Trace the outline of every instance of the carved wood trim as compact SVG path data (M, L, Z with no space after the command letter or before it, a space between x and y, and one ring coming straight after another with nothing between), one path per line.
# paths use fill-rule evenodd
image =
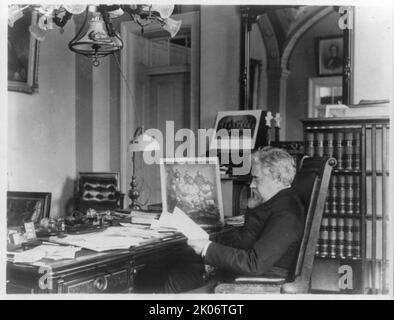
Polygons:
M304 33L316 23L333 11L333 7L324 7L317 10L313 10L310 14L306 15L304 19L300 21L297 27L296 26L288 37L284 45L284 48L280 64L282 69L287 69L288 65L288 61L294 48L298 41L304 34Z

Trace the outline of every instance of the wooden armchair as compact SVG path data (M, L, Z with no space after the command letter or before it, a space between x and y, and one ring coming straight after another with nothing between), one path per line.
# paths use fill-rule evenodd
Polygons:
M102 211L118 209L122 209L123 207L124 194L119 192L119 173L115 172L81 172L78 174L77 185L77 190L75 200L77 210L84 213L89 209L93 209L98 211Z
M250 277L242 277L236 278L234 283L222 283L216 286L214 290L215 293L245 293L249 294L258 293L308 293L310 286L310 281L319 232L332 169L337 162L334 158L317 158L304 157L301 162L300 168L296 175L292 186L297 190L306 210L306 217L304 233L301 243L293 277L294 281L287 283L285 278Z

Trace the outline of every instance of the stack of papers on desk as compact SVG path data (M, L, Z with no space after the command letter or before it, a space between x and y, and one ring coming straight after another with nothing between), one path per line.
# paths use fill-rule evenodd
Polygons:
M131 222L135 224L144 224L151 225L153 222L158 220L160 216L160 213L154 212L133 211L132 211L131 212L130 216L131 218Z
M44 258L49 259L55 260L68 259L74 259L75 253L82 249L77 247L54 245L40 245L36 247L25 251L12 253L8 256L9 260L15 263L31 263L35 262Z
M150 241L158 240L164 237L165 235L155 230L148 229L147 227L143 228L131 224L123 223L121 227L110 227L103 231L95 233L75 235L68 235L62 238L52 237L51 241L59 243L77 246L99 252L103 251L119 249L128 249L131 247L146 243Z

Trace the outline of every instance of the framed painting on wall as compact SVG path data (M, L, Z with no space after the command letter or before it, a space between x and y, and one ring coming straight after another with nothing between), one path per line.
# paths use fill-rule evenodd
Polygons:
M335 37L326 37L317 39L318 65L318 75L321 76L342 75L343 71L343 36L337 36Z
M30 33L29 28L36 26L38 17L36 12L33 10L25 12L24 16L15 22L12 27L8 24L8 90L29 93L34 93L38 88L38 68L39 42Z

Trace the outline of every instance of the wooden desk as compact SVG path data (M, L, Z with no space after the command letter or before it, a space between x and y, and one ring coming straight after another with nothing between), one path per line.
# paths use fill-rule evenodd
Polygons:
M7 293L132 293L134 279L139 270L146 265L161 260L170 259L170 256L186 246L186 238L181 234L175 234L169 238L124 250L114 250L106 252L96 252L84 249L78 252L75 259L54 261L45 261L42 267L30 264L15 264L7 261ZM224 228L210 233L210 238L214 241L234 229Z

